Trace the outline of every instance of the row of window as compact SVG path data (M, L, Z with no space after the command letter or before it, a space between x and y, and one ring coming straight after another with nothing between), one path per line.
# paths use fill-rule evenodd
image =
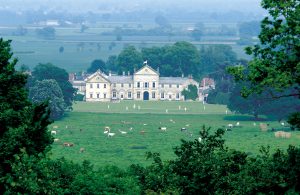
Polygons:
M96 86L96 88L100 88L100 83L97 83ZM106 88L107 86L107 84L105 84L104 83L103 88ZM91 82L90 87L91 88L93 88L93 84Z
M149 88L149 84L148 82L144 82L144 88ZM141 88L141 82L137 82L137 85L136 83L137 88ZM152 88L155 88L156 87L156 83L154 81L152 84ZM100 83L97 83L96 86L96 88L100 88ZM91 82L90 87L91 88L93 88L93 84ZM103 88L106 88L107 84L105 84L104 83ZM166 86L163 84L161 84L161 87L163 88ZM131 84L129 82L128 87L131 88ZM169 88L172 88L172 84L169 84ZM123 82L121 85L122 89L124 86ZM115 84L114 82L113 87L116 87L116 83ZM177 84L176 87L179 88L179 84Z
M132 98L132 92L128 92L127 94L127 98L130 99ZM114 99L115 97L116 99L117 95L116 91L113 91L112 96ZM141 99L141 92L137 92L137 99ZM152 92L152 99L155 99L156 97L156 93L154 92ZM161 93L161 99L165 99L165 93ZM180 94L178 93L176 93L176 99L179 99L180 98ZM105 92L103 95L104 100L105 99L107 98L107 94ZM97 93L96 96L96 98L100 99L100 93ZM94 98L93 93L90 93L90 98ZM169 99L172 99L172 95L170 93L168 96ZM122 93L120 96L121 100L122 98L123 100L124 96Z

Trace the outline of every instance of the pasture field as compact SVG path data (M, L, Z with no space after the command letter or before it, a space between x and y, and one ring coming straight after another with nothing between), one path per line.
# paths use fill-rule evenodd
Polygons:
M85 71L90 65L93 60L98 59L106 60L110 55L118 55L122 49L128 45L132 45L139 49L144 47L161 46L173 44L178 41L187 41L191 42L198 48L203 45L218 44L230 44L239 57L248 59L250 57L245 55L243 50L244 46L240 46L235 43L240 38L236 36L204 36L201 41L193 41L191 37L186 35L176 36L123 36L121 41L116 41L116 36L101 35L102 32L113 30L119 23L115 24L107 24L97 27L91 27L85 33L80 33L80 27L74 27L70 28L58 27L56 29L56 38L53 40L47 40L37 37L35 31L36 27L28 27L28 34L25 36L13 36L12 34L16 28L10 27L0 27L0 36L4 38L13 40L12 45L13 51L19 60L19 65L24 64L32 68L39 63L46 63L50 62L60 67L65 69L69 72ZM108 48L113 41L116 45L112 49ZM64 52L60 53L59 49L62 45L64 48ZM133 24L128 24L133 28L138 28ZM216 26L219 24L206 24L209 26ZM188 26L191 24L177 24L183 26ZM80 43L82 48L79 52L79 48ZM99 49L98 45L102 46ZM148 28L146 26L142 28Z
M116 165L122 168L125 168L134 163L145 165L151 163L151 160L146 160L145 155L146 151L157 152L161 154L163 161L174 158L173 148L180 145L180 139L190 140L194 140L198 138L199 132L203 126L211 127L211 132L221 127L240 122L240 127L236 127L225 133L226 144L229 148L241 150L253 154L258 154L260 147L270 145L271 151L278 149L287 149L289 144L299 146L300 140L300 131L292 132L292 137L288 139L280 138L275 138L274 132L262 132L259 128L259 122L253 120L252 116L240 115L236 115L231 113L225 114L224 111L225 107L216 105L206 105L211 111L201 109L202 104L198 102L146 102L126 101L119 103L110 104L110 111L106 111L108 103L82 103L74 105L74 111L67 113L65 118L52 124L48 130L52 130L54 126L58 126L57 133L54 137L59 139L59 142L54 142L52 146L52 157L57 158L64 157L75 162L81 162L88 159L96 168L105 165ZM165 113L163 106L170 108L172 107L177 108L179 104L189 106L195 110L188 110L187 113L173 112ZM125 112L123 106L127 105L131 106L134 104L140 104L141 110L134 112ZM105 125L111 127L111 132L115 133L114 137L108 138L107 134L103 133ZM282 128L277 121L263 121L263 123L269 123L271 127L278 129ZM62 142L70 142L74 143L74 147L63 147ZM167 131L162 131L157 128L166 127ZM187 132L179 130L183 127L187 127ZM84 147L85 151L81 153L79 149ZM123 134L119 131L126 131L128 134ZM156 108L151 110L142 108ZM198 111L196 107L201 107ZM144 131L143 135L140 131Z

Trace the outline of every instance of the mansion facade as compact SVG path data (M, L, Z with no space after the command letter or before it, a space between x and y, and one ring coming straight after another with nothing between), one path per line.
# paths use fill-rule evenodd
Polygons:
M85 101L95 101L104 102L108 101L129 100L148 100L152 101L165 100L174 100L181 101L185 99L181 92L185 89L191 84L197 86L198 89L200 84L191 77L160 77L158 71L156 71L146 64L142 68L137 71L135 71L133 75L125 75L123 72L123 75L107 75L99 70L96 72L84 78L83 77L77 78L73 75L70 80L73 85L73 87L78 89L78 93L85 95Z

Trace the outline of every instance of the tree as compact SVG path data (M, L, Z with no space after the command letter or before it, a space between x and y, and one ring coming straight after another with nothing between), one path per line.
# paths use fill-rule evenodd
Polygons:
M163 194L264 194L275 193L284 194L288 193L293 194L298 194L300 190L299 178L300 180L299 160L300 148L290 146L286 153L278 149L272 156L267 147L262 147L258 156L253 155L249 156L244 152L239 151L227 148L223 136L225 132L223 129L218 129L212 132L204 126L199 133L199 138L192 141L181 140L181 145L175 148L174 152L176 156L173 160L163 162L158 153L148 153L147 156L153 158L153 163L145 168L135 165L131 166L131 171L139 179L141 187L144 193Z
M219 71L219 66L223 64L236 64L237 60L237 54L233 51L231 46L225 45L216 45L212 46L203 46L200 50L200 56L201 62L200 60L202 71L205 74L209 74L213 72Z
M172 46L166 46L164 49L163 58L163 62L161 62L165 65L169 65L171 68L171 72L168 68L168 66L166 66L168 71L164 71L164 66L160 67L160 70L164 75L169 76L181 76L182 74L187 75L191 74L192 75L197 78L199 78L200 57L199 53L197 49L193 44L187 42L181 41L183 42L177 42Z
M203 35L204 31L204 24L200 22L198 23L196 23L195 26L194 30L191 32L191 36L195 39L193 40L199 41Z
M161 15L159 15L155 17L155 23L159 25L159 27L164 28L164 29L167 28L171 28L171 25L167 19L167 18Z
M183 97L184 95L185 100L196 100L198 97L198 91L197 86L193 85L188 85L188 88L183 90L182 93Z
M87 25L83 24L82 24L80 28L80 33L84 33L88 28L89 30L89 27Z
M118 55L117 62L117 63L119 67L118 73L120 74L124 71L126 72L128 71L133 72L134 69L137 69L141 67L143 62L143 60L140 52L133 46L129 46L127 47L121 51L122 52Z
M55 79L62 91L65 105L67 109L71 109L74 96L76 95L76 90L69 81L69 76L67 72L63 69L53 65L49 63L45 64L40 64L35 67L32 73L33 82L34 81L41 81L47 79Z
M91 64L91 66L87 69L87 73L93 73L100 69L100 70L104 72L105 70L106 72L106 65L104 61L100 59L98 59L94 60Z
M240 37L249 37L258 36L260 32L260 25L259 21L251 21L249 22L244 22L240 24L239 23L238 29L239 27L239 31Z
M64 52L64 48L65 47L61 46L59 48L59 53L63 53Z
M41 29L36 29L36 32L39 37L46 39L55 39L55 28L51 27L44 27Z
M242 91L243 96L248 96L252 93L261 93L266 89L274 89L277 91L282 92L289 88L293 88L290 94L282 93L277 96L270 91L271 95L275 98L290 96L300 97L300 40L299 36L300 22L299 16L300 10L300 2L295 0L280 1L262 0L262 7L269 11L269 15L262 20L261 25L261 31L259 35L260 44L246 48L246 53L254 56L247 67L240 66L229 68L229 72L234 75L237 81L250 81L250 87L244 87Z
M41 103L47 101L49 102L50 114L50 118L53 119L59 119L63 116L64 112L64 108L65 108L63 96L61 89L58 84L54 79L48 79L50 80L44 79L46 80L39 81L37 80L34 85L34 86L30 88L29 93L29 97L33 103Z
M12 56L10 45L11 41L4 41L1 37L0 42L0 119L0 182L0 193L2 194L9 189L13 187L14 183L11 183L10 176L15 174L13 167L13 163L21 163L17 157L22 153L39 158L41 154L50 149L50 144L53 142L50 134L47 130L47 125L50 124L49 117L49 111L46 104L42 104L33 106L27 98L28 95L25 87L27 75L15 70L15 66L17 62L16 58L11 60Z

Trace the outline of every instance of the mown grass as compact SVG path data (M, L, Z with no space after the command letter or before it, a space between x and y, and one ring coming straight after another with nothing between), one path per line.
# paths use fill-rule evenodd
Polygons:
M211 127L213 131L223 126L227 126L229 123L234 124L239 121L241 126L232 129L232 131L227 131L224 137L229 148L241 150L253 154L258 154L260 147L270 145L271 151L278 149L286 149L290 144L299 146L300 140L300 132L292 132L292 136L290 139L276 138L273 132L261 132L259 128L259 122L253 120L251 116L217 113L217 110L221 111L225 108L221 106L215 108L216 113L185 113L187 114L155 112L129 113L123 112L121 105L119 108L120 113L105 113L104 111L98 112L89 109L88 105L96 109L95 103L89 103L85 104L77 104L73 112L68 113L65 118L52 124L49 129L55 125L58 126L56 138L60 138L60 142L53 143L52 150L52 158L64 157L79 163L84 160L89 160L97 167L104 165L116 165L120 167L125 168L134 163L145 165L151 163L145 157L145 153L148 151L161 153L163 159L166 160L174 158L173 148L180 145L180 139L191 140L196 140L203 125ZM103 132L105 126L110 126L112 132L116 133L115 137L109 138ZM178 106L179 102L159 102L157 107L174 105ZM271 127L279 129L281 128L280 124L275 121L262 121L265 123L269 123ZM76 145L73 147L63 147L62 142L71 142ZM111 110L114 106L134 103L138 102L123 102L119 104L111 104ZM147 103L152 106L156 102L140 102L142 107L146 107ZM167 127L167 132L162 132L157 128L161 126ZM196 108L197 103L181 102L179 104L189 104ZM189 130L186 132L181 132L181 127L185 127ZM129 132L126 134L121 134L119 130ZM86 149L83 153L79 152L80 148ZM133 131L129 131L130 127L132 127ZM146 131L142 135L140 131ZM252 125L255 121L256 126Z

